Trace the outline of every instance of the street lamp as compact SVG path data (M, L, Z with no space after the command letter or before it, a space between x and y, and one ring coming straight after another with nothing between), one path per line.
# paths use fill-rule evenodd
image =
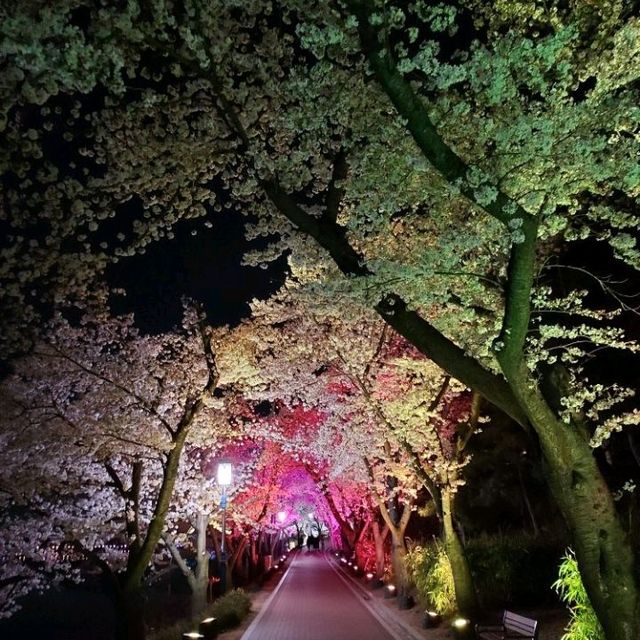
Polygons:
M222 510L222 532L220 552L221 578L221 583L222 593L226 593L227 583L227 564L225 544L226 522L227 492L227 487L231 485L232 481L232 464L229 462L219 462L217 470L217 483L222 491L220 499L220 506Z

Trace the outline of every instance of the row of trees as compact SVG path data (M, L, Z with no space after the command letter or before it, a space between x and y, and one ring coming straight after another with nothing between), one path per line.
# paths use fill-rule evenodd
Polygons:
M12 361L12 371L0 384L2 451L2 523L0 539L6 560L1 569L0 586L3 617L15 613L21 598L69 579L83 580L88 565L100 569L115 601L120 638L141 638L145 636L144 586L170 554L191 587L194 613L205 607L210 584L210 551L220 558L220 493L214 482L216 461L228 458L235 465L229 515L232 525L227 534L227 577L255 578L262 569L262 557L283 547L285 532L301 534L314 523L320 534L322 521L331 524L336 544L347 526L352 526L352 515L367 508L358 483L345 484L339 475L329 480L330 457L314 457L311 434L325 418L319 409L306 413L282 408L275 417L256 410L262 401L242 395L240 381L246 380L247 363L238 356L238 332L210 329L197 311L187 305L182 326L167 334L140 335L131 316L111 317L105 306L71 312L48 323L47 337L40 340L29 355ZM345 542L353 548L356 540L346 537ZM384 556L379 562L381 576Z
M208 599L210 549L220 553L220 538L210 527L210 518L218 519L219 493L213 482L215 459L233 459L236 473L232 499L229 574L256 576L264 552L272 554L275 541L298 519L330 523L334 542L374 567L380 579L385 573L385 538L390 532L394 575L400 594L405 594L405 531L421 485L429 492L433 511L440 518L454 565L461 609L473 614L475 602L470 576L453 524L453 501L462 464L460 438L467 439L476 426L469 395L379 321L365 315L350 327L337 318L309 316L290 302L256 306L253 320L232 331L211 331L193 309L186 308L184 324L168 335L141 336L129 316L115 318L93 311L71 321L61 317L50 323L48 336L27 356L13 362L14 372L2 382L3 420L3 540L9 560L3 568L3 614L12 613L20 596L70 577L81 579L79 557L98 567L108 579L118 610L122 637L144 637L140 588L164 547L183 572L193 593L193 611L201 611ZM367 537L374 539L375 559L362 553ZM283 521L273 522L276 511L284 514ZM192 549L191 559L181 550Z
M638 635L637 549L616 510L614 491L601 472L595 451L613 433L639 420L630 389L610 383L594 363L602 353L636 353L638 346L624 335L627 301L600 272L591 273L564 257L570 245L597 247L620 275L637 277L637 208L640 180L637 168L639 26L634 3L570 1L554 8L538 3L487 6L474 0L436 3L351 0L219 2L132 2L113 8L67 0L52 5L30 2L11 7L2 23L3 209L10 234L3 252L4 305L20 320L36 317L46 291L53 302L87 296L87 283L109 263L141 250L186 218L215 219L215 211L230 206L247 215L249 237L274 240L268 248L245 257L260 265L290 250L291 288L310 287L317 303L332 301L348 320L353 308L368 307L441 369L534 433L542 449L551 490L570 531L584 583L609 640L631 640ZM25 345L24 327L13 324L4 333L9 349ZM359 367L345 375L365 395L372 395ZM450 512L442 492L442 515Z

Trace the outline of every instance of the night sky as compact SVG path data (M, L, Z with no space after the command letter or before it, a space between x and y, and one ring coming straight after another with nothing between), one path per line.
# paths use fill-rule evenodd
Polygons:
M180 321L182 316L182 298L187 297L202 305L213 326L235 325L249 315L249 302L254 298L268 298L282 285L287 271L286 256L282 256L267 269L243 266L241 262L243 253L250 248L258 246L255 242L249 243L244 236L243 217L238 213L226 212L216 215L212 228L205 228L201 220L179 223L175 228L175 238L152 243L144 254L124 259L110 268L107 277L111 286L126 289L127 297L114 297L112 309L115 313L134 312L137 327L144 332L154 333L168 331Z

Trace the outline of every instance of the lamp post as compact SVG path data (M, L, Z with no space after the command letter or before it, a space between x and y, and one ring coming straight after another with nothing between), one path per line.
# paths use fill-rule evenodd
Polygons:
M222 532L220 552L221 580L221 584L222 594L226 593L227 585L227 563L225 543L226 523L227 493L227 487L232 483L232 466L230 462L219 462L217 470L217 482L222 491L220 499L220 506L222 510Z

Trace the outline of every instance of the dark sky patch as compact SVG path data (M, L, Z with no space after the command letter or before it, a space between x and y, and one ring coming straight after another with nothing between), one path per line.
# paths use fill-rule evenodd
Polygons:
M180 322L182 311L182 298L187 297L203 305L209 321L213 326L236 325L249 314L249 302L254 298L264 299L273 294L283 283L287 271L286 257L282 257L265 269L241 266L243 252L257 246L245 240L243 217L236 213L229 212L216 215L211 229L205 228L201 221L180 223L176 226L174 239L156 242L149 246L145 254L123 259L109 269L108 280L111 286L124 289L126 297L114 297L113 310L117 313L134 312L137 327L146 332L154 333L167 331Z

